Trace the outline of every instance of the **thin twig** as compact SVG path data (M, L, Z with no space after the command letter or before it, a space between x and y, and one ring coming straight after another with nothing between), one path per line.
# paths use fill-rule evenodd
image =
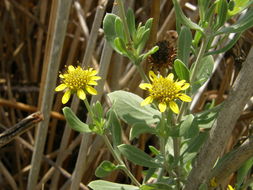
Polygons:
M41 113L39 112L35 112L37 113L34 113L25 118L13 126L2 133L0 135L0 147L1 147L8 143L12 140L17 136L22 134L28 130L32 127L37 123L43 120L43 117Z

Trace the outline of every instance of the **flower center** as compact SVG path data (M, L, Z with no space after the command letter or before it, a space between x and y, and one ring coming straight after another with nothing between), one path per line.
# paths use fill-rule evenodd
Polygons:
M160 101L158 102L168 102L172 101L177 98L178 93L180 90L175 84L174 82L165 78L161 77L158 78L156 78L153 82L153 86L151 90L150 88L150 95L154 97L156 99Z
M78 68L72 71L69 71L64 78L64 82L70 89L75 91L79 89L84 89L87 84L88 80L88 76L89 78L87 71L82 70L81 68Z

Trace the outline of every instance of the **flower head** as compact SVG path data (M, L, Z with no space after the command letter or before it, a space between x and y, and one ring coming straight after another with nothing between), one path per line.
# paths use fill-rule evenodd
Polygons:
M147 83L143 83L139 85L140 88L149 91L149 95L141 104L141 106L143 106L151 103L155 100L158 104L158 105L160 112L164 112L168 106L174 113L179 113L179 109L178 106L174 100L179 99L185 102L189 102L193 99L180 91L186 90L190 85L190 84L185 82L185 80L178 81L174 81L174 76L171 72L167 77L164 78L163 76L159 75L155 75L153 71L149 71L149 77L152 83L152 84Z
M97 85L96 79L97 80L101 79L102 78L98 76L94 76L98 73L97 71L90 68L88 70L84 70L79 66L75 68L75 67L71 65L67 67L69 68L68 69L64 74L60 74L59 76L62 80L61 79L61 84L55 88L55 91L60 91L65 90L65 92L62 98L62 102L63 104L67 103L71 96L71 94L75 94L76 93L79 98L83 100L86 98L86 93L92 94L93 95L97 95L97 91L90 85Z

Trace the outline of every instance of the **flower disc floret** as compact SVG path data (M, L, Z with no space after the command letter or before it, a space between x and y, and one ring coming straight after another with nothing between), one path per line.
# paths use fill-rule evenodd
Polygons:
M56 87L55 91L60 91L65 90L65 92L62 98L62 102L63 104L67 103L71 96L71 94L77 94L78 97L83 100L86 99L86 94L88 93L92 95L96 95L97 91L91 85L96 86L97 84L96 80L98 80L102 78L98 76L95 75L99 72L90 68L86 70L83 69L79 66L75 68L74 66L70 65L67 70L64 74L60 74L59 76L61 79L61 83L60 85Z
M171 72L167 77L164 78L163 76L159 75L155 75L153 71L149 71L149 77L151 81L151 84L147 83L143 83L138 86L142 89L147 90L149 91L149 95L140 105L144 106L151 103L155 100L158 104L159 110L162 112L164 112L168 106L174 113L179 113L179 109L178 106L174 100L179 99L185 102L189 102L193 99L180 91L186 90L191 85L184 80L178 81L174 81L174 76Z

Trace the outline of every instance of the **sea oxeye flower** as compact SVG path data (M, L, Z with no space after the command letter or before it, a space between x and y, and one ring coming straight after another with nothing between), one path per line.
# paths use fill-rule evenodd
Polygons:
M164 78L163 76L159 75L155 75L153 71L149 71L149 77L151 81L151 84L147 83L143 83L139 85L140 88L149 91L149 96L141 103L141 107L142 106L152 103L153 101L157 101L158 105L160 112L164 112L168 106L174 113L178 114L179 112L179 108L175 101L175 100L179 99L185 102L191 102L191 97L190 97L185 94L181 92L189 88L190 84L188 82L187 84L185 80L178 81L174 81L174 76L171 72L167 77Z
M61 79L61 84L55 88L55 91L60 91L65 90L65 92L62 98L62 103L65 104L67 103L71 96L71 94L75 94L76 93L79 98L83 100L86 99L86 94L88 93L92 95L96 95L97 91L92 87L90 86L94 85L93 86L97 85L96 79L97 80L101 79L101 77L95 75L98 73L97 70L93 70L93 68L90 68L86 70L84 70L79 66L75 68L74 66L70 65L67 70L64 74L60 74L59 76Z

